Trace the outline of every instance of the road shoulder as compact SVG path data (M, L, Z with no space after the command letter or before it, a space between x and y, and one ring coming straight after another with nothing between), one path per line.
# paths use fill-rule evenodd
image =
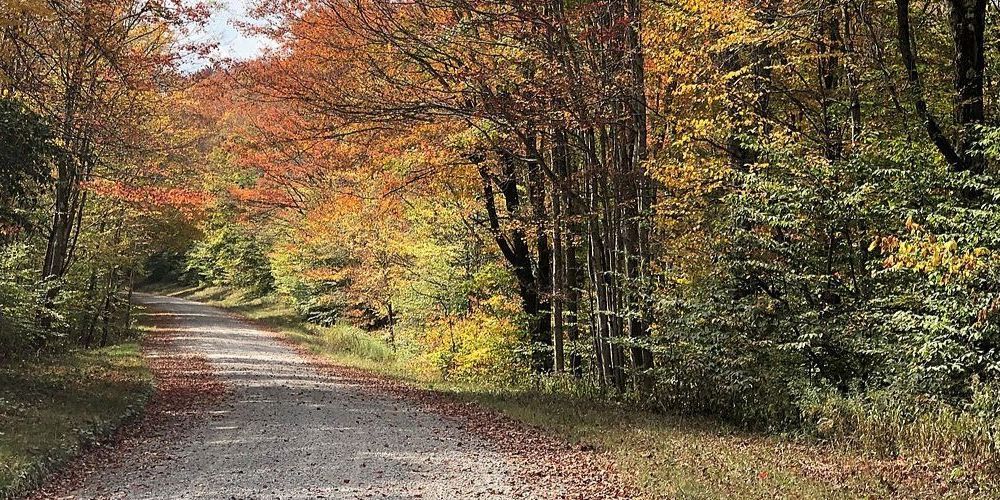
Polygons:
M141 456L145 466L149 466L164 458L157 450L162 449L159 445L182 433L192 420L206 417L206 412L226 396L226 387L213 376L212 369L205 357L183 351L175 340L180 331L171 321L152 311L141 320L148 322L149 330L142 343L142 353L152 374L155 389L139 420L122 427L100 446L89 449L47 478L43 485L27 497L33 499L64 498L73 494L87 479L101 471L115 469L124 457ZM144 448L144 453L134 453L139 448Z

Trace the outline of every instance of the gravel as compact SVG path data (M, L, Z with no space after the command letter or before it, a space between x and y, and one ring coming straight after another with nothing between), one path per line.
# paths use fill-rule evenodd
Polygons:
M515 495L539 498L558 496L554 491L526 491L514 472L517 464L488 443L464 430L458 422L435 414L417 405L377 392L328 371L318 371L310 362L275 336L209 306L178 298L139 295L138 299L174 325L174 347L207 359L217 378L227 386L227 397L167 443L156 441L126 451L116 468L92 473L71 497L84 498L508 498ZM149 464L151 454L158 459Z

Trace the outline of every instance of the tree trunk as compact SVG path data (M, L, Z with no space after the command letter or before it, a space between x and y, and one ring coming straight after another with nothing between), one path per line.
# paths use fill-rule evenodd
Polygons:
M395 325L395 313L392 302L391 300L387 302L387 316L389 331L389 342L393 350L396 351Z
M73 206L74 195L78 186L76 159L76 114L79 85L72 79L65 89L60 135L66 152L56 161L56 175L53 202L53 211L41 276L46 285L42 300L42 309L38 315L38 324L43 330L51 327L52 315L51 310L61 288L57 281L64 275L70 244L70 240L76 215Z
M544 315L544 324L541 320L543 315L532 255L521 225L515 222L506 233L501 226L494 189L494 181L485 165L480 165L479 169L483 188L483 197L490 230L504 258L511 267L518 284L518 293L522 302L522 309L528 319L528 340L535 346L539 341L544 345L551 341L550 332L549 317ZM519 215L520 205L516 167L513 158L504 152L500 152L500 161L501 171L496 184L505 202L506 212L511 219L515 219ZM532 369L538 372L545 371L545 366L537 356L532 356Z
M541 158L532 157L527 160L527 184L535 232L536 262L534 268L537 289L536 294L538 298L537 323L531 339L533 344L533 366L536 372L543 373L551 372L553 368L553 338L551 330L552 317L551 298L553 289L552 262L552 251L545 226L548 219L545 203L546 197L545 178L540 166ZM529 135L527 149L531 151L537 151L536 137Z
M553 291L552 297L553 339L555 370L560 373L565 370L564 353L564 315L563 306L567 294L565 286L565 264L564 260L565 252L563 241L562 194L554 190L552 194L553 230L553 262L552 267Z
M950 20L953 33L953 42L955 50L954 66L955 106L955 121L959 128L957 148L963 162L963 169L975 174L983 174L986 168L986 159L979 147L981 136L979 128L985 123L984 92L985 70L985 58L984 43L985 39L987 0L950 0Z
M129 269L128 284L128 288L125 306L126 308L123 320L123 331L127 332L131 331L132 302L133 298L135 268L133 267Z
M105 297L102 314L102 332L99 346L103 348L108 345L111 319L113 312L113 299L117 288L115 284L117 277L117 268L112 268L109 274L108 284Z
M80 331L79 335L81 344L88 349L92 340L93 326L99 312L94 303L97 281L97 272L95 268L91 273L89 279L84 303L87 313L85 318L81 318Z

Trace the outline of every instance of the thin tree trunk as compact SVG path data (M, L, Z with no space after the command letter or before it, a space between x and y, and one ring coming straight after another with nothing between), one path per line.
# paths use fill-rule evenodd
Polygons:
M94 295L96 290L97 278L97 269L92 269L89 279L84 303L87 312L84 318L81 318L80 331L79 335L81 344L88 349L92 340L93 324L98 313L98 310L93 303L95 298Z
M131 267L129 271L128 280L128 288L125 306L126 307L123 320L123 331L130 332L131 328L132 304L134 288L134 282L135 268Z
M391 346L394 351L396 350L395 321L395 313L392 302L391 300L387 302L387 310L389 333L389 341Z
M545 373L553 370L553 338L551 330L552 317L551 298L553 290L552 261L552 250L545 226L548 220L545 203L546 199L545 178L540 166L541 158L531 156L527 162L527 183L533 221L535 228L535 244L536 248L535 281L537 288L538 304L536 332L532 340L534 345L533 364L536 372ZM527 147L528 151L537 151L535 135L529 135Z
M553 340L555 371L562 373L565 369L564 328L564 305L567 295L565 275L565 249L563 239L564 221L563 216L562 199L564 195L557 187L551 191L553 238L553 252L552 275L553 286L552 301L553 329ZM565 182L565 175L568 169L564 164L568 161L564 138L561 131L556 131L555 136L555 145L552 155L554 165L561 181Z
M117 290L115 284L117 277L117 266L109 271L109 276L102 314L102 332L99 346L103 348L108 345L111 319L113 312L113 298Z

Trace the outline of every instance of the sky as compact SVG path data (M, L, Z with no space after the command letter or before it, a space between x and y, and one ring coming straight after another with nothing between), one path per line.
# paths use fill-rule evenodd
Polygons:
M271 41L262 37L245 34L233 22L250 20L251 0L217 0L214 13L205 27L190 35L199 42L215 42L218 46L217 50L211 55L211 59L232 59L243 60L253 58L260 54L263 49L274 45ZM196 69L212 64L209 59L195 59L185 60L183 66L189 69Z

